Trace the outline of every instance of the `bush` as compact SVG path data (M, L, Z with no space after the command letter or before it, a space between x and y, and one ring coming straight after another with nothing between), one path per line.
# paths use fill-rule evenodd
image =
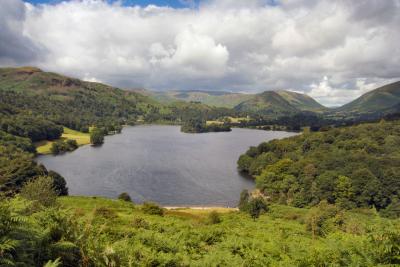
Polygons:
M217 224L221 222L220 214L216 211L213 211L209 213L208 216L207 220L209 224Z
M103 131L100 129L96 128L92 130L90 134L90 143L93 145L100 145L104 143L104 131Z
M311 231L313 236L324 236L328 234L332 230L331 228L335 226L341 225L343 223L341 213L339 209L334 205L329 204L325 201L321 201L317 206L311 209L308 215L306 223L307 230Z
M128 202L132 202L132 200L129 194L125 192L121 193L118 197L119 200L122 200Z
M59 174L58 173L53 171L49 171L47 175L53 178L53 187L56 192L58 196L64 196L68 195L68 187L66 186L66 182L64 178Z
M50 150L51 153L55 155L66 152L71 151L72 151L78 148L78 144L76 140L68 139L67 141L59 140L57 141L52 143Z
M268 207L265 201L261 197L257 197L250 200L248 204L248 212L253 219L254 220L258 218L262 212L266 212L268 211Z
M142 228L145 229L149 229L149 223L144 219L140 217L135 217L132 222L132 226L138 229Z
M53 178L49 176L41 176L37 178L27 182L22 188L20 194L24 198L30 200L45 207L54 206L56 203L57 193L54 189Z
M94 211L95 216L104 217L102 218L109 219L113 219L117 217L117 215L115 211L106 207L98 207L100 208L96 208Z
M157 204L150 202L144 202L142 206L142 211L147 214L153 215L157 215L162 216L164 215L164 209L157 205Z
M248 190L246 190L246 189L242 191L240 195L239 205L238 206L239 210L243 212L247 212L248 208L248 205L250 197Z

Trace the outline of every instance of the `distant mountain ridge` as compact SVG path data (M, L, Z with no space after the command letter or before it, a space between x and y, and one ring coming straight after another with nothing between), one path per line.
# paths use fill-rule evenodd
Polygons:
M382 112L391 109L400 104L400 81L388 84L373 90L363 95L349 103L335 109L336 112L353 113L365 113Z
M144 92L141 90L140 92L152 97L157 100L164 103L169 103L177 101L196 102L200 102L211 106L231 108L237 111L241 112L258 113L266 115L282 115L307 111L319 112L327 110L327 108L318 103L316 100L304 94L288 91L267 91L257 94L236 93L223 91L211 91L201 90L179 91L156 92L148 91Z

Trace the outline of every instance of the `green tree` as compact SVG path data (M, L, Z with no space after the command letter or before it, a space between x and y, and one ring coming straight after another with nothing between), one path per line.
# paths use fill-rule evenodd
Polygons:
M56 204L57 193L54 189L53 179L49 176L41 176L37 178L27 182L22 188L20 194L23 198L27 199L45 207L49 207Z
M254 220L258 218L262 212L266 212L268 211L268 207L263 198L257 197L258 198L254 198L249 201L248 210L248 212L253 219Z
M119 200L122 200L128 202L132 202L132 200L129 194L125 192L121 193L118 197Z
M347 209L355 207L352 201L354 196L354 192L352 184L350 179L346 176L340 175L337 180L334 195L336 199L336 204L341 207Z
M246 189L242 191L240 195L239 206L238 204L239 210L243 212L248 210L248 204L250 197L250 195L247 189Z
M92 145L100 145L104 143L104 135L101 129L96 128L92 130L90 134L90 141Z

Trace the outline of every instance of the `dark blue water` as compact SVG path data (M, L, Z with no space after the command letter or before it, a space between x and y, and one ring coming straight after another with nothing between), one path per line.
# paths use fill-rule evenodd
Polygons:
M94 195L112 197L116 197L122 192L128 192L135 202L154 201L163 205L183 206L188 205L211 205L236 206L241 190L253 188L254 182L238 173L236 167L237 158L247 150L249 146L256 145L264 141L291 136L295 134L286 132L243 129L235 129L231 132L195 134L181 134L179 126L164 126L152 125L130 127L124 128L122 134L106 137L105 144L99 147L84 146L71 153L57 156L39 156L37 161L43 163L48 169L56 171L65 177L69 188L70 195Z

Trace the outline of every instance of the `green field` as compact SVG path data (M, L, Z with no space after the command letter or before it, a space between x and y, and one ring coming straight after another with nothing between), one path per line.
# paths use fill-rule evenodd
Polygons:
M76 140L79 146L83 145L90 144L90 134L77 131L71 129L66 127L64 127L64 131L60 139L61 140L66 140L70 139L72 140ZM51 146L53 142L58 141L56 140L52 141L46 140L38 142L35 143L37 153L42 154L50 154L51 152L50 153Z

